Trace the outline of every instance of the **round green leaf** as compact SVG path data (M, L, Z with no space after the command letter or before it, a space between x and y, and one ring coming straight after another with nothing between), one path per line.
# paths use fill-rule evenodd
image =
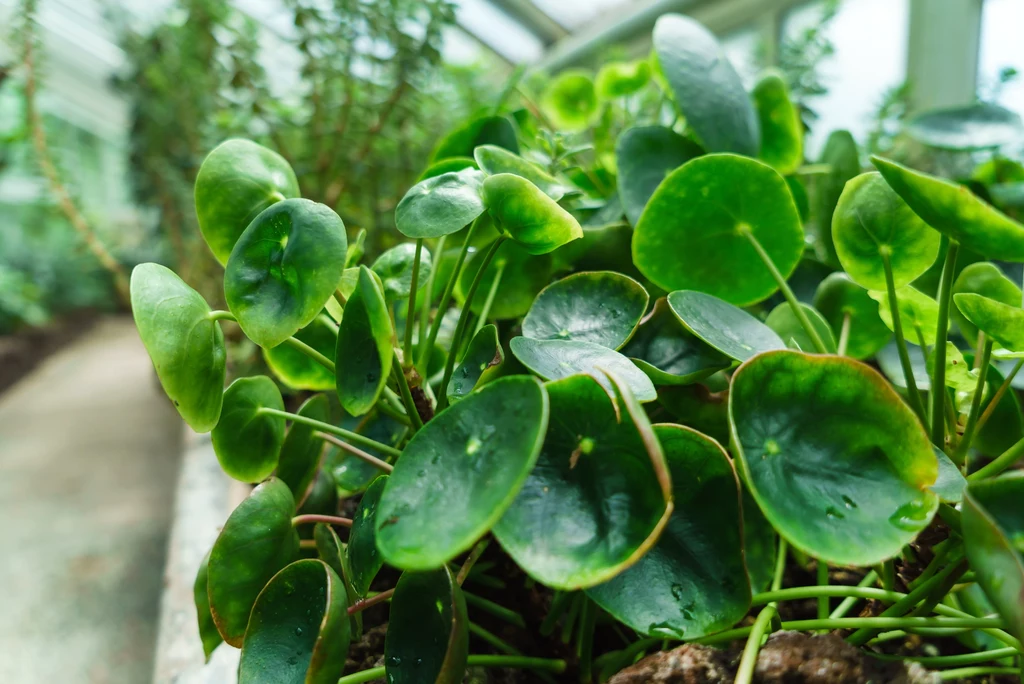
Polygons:
M781 339L787 342L787 346L810 353L816 352L813 341L806 331L788 302L783 302L775 307L769 314L765 321L765 325L775 331ZM799 305L825 345L828 353L836 353L836 341L831 329L822 314L812 307L806 304L800 303Z
M667 525L656 544L634 565L608 582L588 589L587 594L617 619L640 633L678 639L699 637L729 628L741 620L750 607L751 595L744 562L739 484L731 462L719 443L683 425L654 425L655 433L662 447L672 480L674 509Z
M785 343L776 332L745 311L722 300L704 293L684 290L670 293L667 300L672 311L689 331L722 354L740 361L744 361L761 352L786 348Z
M975 293L1010 306L1020 306L1022 302L1021 289L1002 272L995 264L984 262L977 262L966 266L957 277L953 285L952 291L954 295L962 293ZM977 347L977 329L955 306L950 309L951 316L960 331L972 347Z
M760 134L757 114L739 76L713 34L697 21L679 14L664 14L656 21L653 32L653 44L661 72L670 86L676 103L690 127L708 152L733 152L751 157L756 156L760 147Z
M743 515L743 526L744 548L747 572L751 587L754 592L767 591L772 583L778 548L778 540L776 532L757 504L746 485L741 480L741 507Z
M692 384L690 385L668 386L659 388L659 402L672 418L711 437L720 443L728 443L729 437L727 402L727 392L712 392L705 384ZM716 379L723 376L711 376Z
M412 570L436 569L470 547L489 530L511 504L538 457L548 419L548 397L542 385L534 378L513 375L490 383L440 413L412 437L385 486L376 514L377 547L386 562L395 567Z
M928 225L958 241L965 247L986 257L1015 262L1024 262L1024 226L999 211L961 185L911 169L880 157L872 156L872 161L887 182Z
M508 173L501 173L487 177L483 184L483 196L491 217L501 231L511 237L529 253L535 255L546 254L571 241L583 237L582 229L576 219L530 181L520 176Z
M388 476L382 475L373 480L365 491L353 519L353 523L349 536L348 556L351 572L353 589L361 599L368 594L372 582L383 565L383 559L377 549L376 540L376 513L382 493L388 480Z
M651 379L627 358L618 352L597 344L582 341L550 339L540 340L524 337L514 337L510 343L512 353L527 369L546 380L556 380L583 373L595 374L610 393L612 388L610 382L599 371L608 371L614 373L626 383L635 397L643 403L657 399L657 393Z
M540 104L544 113L558 129L572 132L582 130L588 127L598 110L597 93L589 72L577 69L563 71L550 83L543 93Z
M408 298L411 292L412 284L412 274L416 258L416 245L411 243L403 243L386 251L378 257L371 267L372 271L380 277L386 298L391 300ZM418 290L426 284L432 269L431 255L427 247L421 249L417 286Z
M660 126L629 127L616 141L616 160L618 171L618 192L626 215L631 225L637 224L645 207L657 188L669 173L690 160L704 153L698 144L668 128Z
M275 152L248 140L230 139L217 146L204 160L196 177L195 192L196 213L201 231L208 246L221 264L226 264L236 242L243 232L262 211L278 201L299 196L299 187L295 174L286 160Z
M435 162L452 157L472 157L476 147L485 144L495 144L518 154L519 150L515 128L508 118L501 116L488 116L474 119L460 126L441 139L431 154L431 161Z
M942 449L932 446L937 460L938 472L936 482L931 486L931 490L937 494L943 502L958 503L962 500L964 489L967 485L967 481L960 469Z
M275 204L258 215L238 239L226 266L224 280L226 302L245 334L262 347L275 347L307 325L318 315L335 290L345 266L347 238L343 221L329 207L304 199L289 199Z
M1007 629L1019 639L1024 639L1024 530L1024 509L1020 506L1024 498L1024 472L1016 471L994 479L971 482L965 491L962 515L965 549L972 568L976 573L978 582L1007 624Z
M751 93L758 113L761 135L760 159L773 167L782 174L789 174L795 172L803 162L803 141L804 129L799 110L790 99L788 90L783 75L773 70L761 77Z
M355 416L364 415L373 408L390 375L393 357L391 321L384 295L371 271L364 266L360 266L358 283L346 305L340 326L336 354L336 385L342 407L349 413Z
M295 509L295 502L287 485L274 477L257 487L229 516L210 553L208 569L208 591L212 616L221 635L229 645L241 647L252 608L261 590L277 572L297 558L299 553L299 538L291 522Z
M1010 305L975 293L960 293L953 296L957 308L970 323L1004 348L1012 352L1024 352L1024 310L1020 306Z
M274 576L260 594L253 608L242 647L238 676L238 684L262 684L266 682L285 684L335 684L343 672L351 635L346 592L343 582L331 568L320 560L306 559L291 563Z
M596 78L596 90L600 98L604 100L611 100L631 95L642 89L649 81L651 77L650 63L643 59L630 62L610 62L601 67Z
M234 479L244 482L260 482L271 474L277 466L285 432L285 420L281 417L260 413L262 407L284 411L284 403L277 385L265 375L236 379L223 393L223 408L219 422L210 435L217 458L224 472Z
M486 371L490 369L499 367L504 361L504 353L499 340L497 327L490 323L479 330L473 337L465 354L454 371L446 391L449 403L460 400L472 392Z
M287 344L282 344L272 348L263 348L263 356L267 365L284 385L294 390L324 391L335 387L334 375L331 370L301 351ZM335 355L337 340L337 329L327 316L319 315L308 325L296 333L294 337L330 359Z
M530 181L556 202L573 190L556 179L536 165L505 149L494 145L481 145L474 150L474 157L479 167L488 175L507 173L517 175Z
M691 160L673 172L659 185L636 226L632 243L633 260L644 275L664 290L693 289L710 293L740 307L764 300L779 287L748 237L755 237L785 278L793 272L803 252L803 230L792 196L784 179L773 169L760 161L729 154L712 154Z
M533 255L515 241L506 240L499 247L481 280L478 291L471 306L471 311L478 316L482 311L487 296L500 272L496 294L488 315L489 320L502 320L516 318L526 313L537 295L549 282L553 268L552 255ZM466 260L455 289L455 297L462 305L465 301L465 296L478 272L487 249L482 248Z
M1016 140L1024 133L1024 124L1018 114L996 104L977 102L970 105L926 111L911 118L905 125L906 132L912 137L925 144L933 147L956 150L972 150L996 148Z
M206 662L208 662L212 653L223 641L221 636L215 624L211 613L208 592L208 564L210 555L208 552L201 562L193 587L193 596L197 613L199 634L202 644Z
M671 514L671 486L664 456L644 411L629 394L612 380L612 393L590 375L577 375L547 384L552 412L540 457L509 510L494 527L495 538L523 570L536 580L555 589L574 590L604 582L639 560L654 544Z
M936 261L941 237L915 214L877 172L860 174L846 184L832 217L832 237L839 260L848 274L859 284L869 289L885 290L884 255L888 254L896 287L907 285L926 271Z
M481 215L486 208L482 198L484 174L475 168L465 168L459 171L447 172L419 182L410 189L396 207L395 218L397 229L409 238L436 238L456 232Z
M288 430L281 447L276 476L288 485L297 501L302 501L307 495L319 467L325 442L314 436L314 427L294 422ZM328 423L332 421L329 401L325 395L317 394L305 401L296 413L301 416Z
M937 480L937 462L924 429L911 410L877 372L856 361L836 356L814 356L790 351L764 352L741 366L733 376L729 400L733 440L743 473L754 498L773 526L797 548L826 562L843 565L871 565L893 557L929 524L938 506L938 497L928 489Z
M922 339L929 346L935 344L938 319L938 303L912 286L906 286L896 290L899 314L908 343L919 344ZM885 325L892 331L894 327L888 293L884 291L870 291L869 296L877 301L879 316Z
M878 304L872 299L867 290L857 284L845 273L838 272L830 275L820 283L814 297L814 305L831 326L837 338L841 333L844 319L849 316L849 331L846 354L854 359L865 359L874 356L889 340L892 336L891 332L879 316Z
M656 301L651 313L641 322L636 333L621 352L648 376L655 385L682 385L697 382L732 365L732 360L711 347L686 329L671 310L665 297Z
M417 180L417 183L445 173L461 171L468 168L478 169L476 161L471 157L451 157L433 163L424 170Z
M536 298L522 324L523 336L544 340L551 339L585 341L613 349L621 348L634 333L647 307L649 296L642 286L632 278L610 271L577 273L557 281L544 289Z
M429 572L405 572L399 579L392 602L384 656L387 681L391 684L459 684L464 680L468 653L468 618L465 599L450 570L446 566Z
M166 267L153 263L143 263L133 269L130 285L132 312L141 339L152 361L163 388L184 420L197 432L208 432L215 427L220 417L226 370L226 351L223 334L217 322L211 319L209 306L200 295Z

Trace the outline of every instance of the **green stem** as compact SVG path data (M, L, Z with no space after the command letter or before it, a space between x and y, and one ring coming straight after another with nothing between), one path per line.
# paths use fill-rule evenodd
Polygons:
M845 599L840 604L828 617L835 619L843 617L857 604L858 597L851 595ZM878 579L877 572L873 571L868 572L858 585L857 588L870 588Z
M555 594L548 612L540 626L538 631L543 636L549 636L553 633L555 625L559 619L568 607L573 596L573 592L566 592L560 591Z
M749 228L740 230L748 239L775 280L785 298L790 305L791 309L819 353L826 354L828 350L818 333L811 323L782 274L778 269L771 258Z
M493 602L466 591L463 591L467 604L480 609L504 621L519 627L525 627L525 622L523 618L519 613Z
M406 317L403 353L403 368L408 368L412 366L412 332L415 325L415 316L417 293L417 289L423 243L423 238L418 238L416 244L413 267L411 275L410 292Z
M395 448L359 434L327 423L303 416L267 407L261 407L257 410L257 414L278 416L294 422L310 426L323 432L333 434L365 447L369 447L389 455L396 457L400 456L402 452Z
M447 405L447 394L446 389L453 373L458 349L460 348L471 312L472 302L487 269L498 249L504 242L506 236L501 236L490 245L487 252L483 254L477 271L467 292L448 354L446 360L443 377L440 385L441 389L438 399L437 412L442 411Z
M496 268L495 275L474 329L474 336L486 325L486 321L496 296L503 274L507 262L502 262Z
M425 371L430 352L434 347L444 314L451 300L455 286L458 280L473 237L480 222L478 217L471 225L467 233L447 284L438 304L437 313L430 328L425 344L421 343L422 347L419 351L418 365L422 376L426 377Z
M475 545L459 570L456 580L459 585L463 585L472 568L486 549L490 542L489 538L484 538Z
M423 427L423 422L414 402L405 372L398 357L398 352L394 349L394 362L392 366L392 372L394 376L407 414L411 421L413 434Z
M939 306L936 339L933 354L933 372L931 388L931 415L932 421L931 436L933 444L942 450L945 446L945 430L944 405L947 395L945 388L946 345L948 332L949 309L952 297L952 284L959 243L950 238L942 271L937 299Z
M920 602L928 597L934 588L955 572L961 572L960 565L954 562L944 568L926 581L922 582L912 589L908 594L881 613L879 617L887 619L904 615ZM869 628L863 628L849 636L847 640L855 646L861 646L875 636L876 632ZM892 628L901 628L905 625L896 625L890 626L882 625L881 629Z
M586 598L581 610L580 628L577 634L577 653L579 658L580 680L581 684L588 684L592 683L593 651L594 632L596 627L597 607L589 598Z
M475 623L469 622L469 633L478 637L496 649L508 655L521 655L520 651L495 635Z
M215 321L226 320L233 321L237 320L233 313L229 311L219 310L212 310L207 316L208 320Z
M863 617L817 620L819 619L787 621L780 622L782 630L802 631L860 629L905 629L909 630L930 628L967 630L986 629L997 629L1004 626L1000 618L986 617L877 617ZM710 645L730 642L740 638L752 636L757 624L751 627L744 627L727 630L711 636L694 640L695 643Z
M297 350L319 363L332 372L335 372L335 363L318 351L295 337L289 337L283 343Z
M841 356L846 356L851 326L851 316L849 312L845 312L844 315L841 327L840 334L837 346L837 354Z
M915 662L928 667L949 667L978 664L1016 656L1019 652L1014 648L1008 647L979 652L944 656L931 656L917 657L901 655L872 654L875 658L892 661L908 661Z
M986 339L983 347L979 369L979 374L970 410L963 434L955 452L952 457L954 463L961 464L963 463L975 432L985 386L985 382L991 358L993 343L990 339Z
M430 320L430 312L432 307L433 291L436 274L439 269L435 267L431 269L425 288L424 296L424 300L420 308L420 319L419 342L422 346L427 337ZM435 260L439 264L442 257L447 236L441 236L438 240L435 246Z
M976 424L975 429L979 433L992 415L997 406L1011 386L1013 380L1024 364L1024 358L1018 360L1011 371L1006 377L1001 385L992 397Z
M480 655L469 655L467 662L467 666L490 667L499 667L531 669L559 674L564 672L566 668L566 661L559 659L549 659L520 656Z
M750 629L734 682L738 684L751 684L762 640L771 624L777 615L777 602L770 602L761 611ZM785 539L780 536L776 561L776 565L771 586L771 591L780 591L787 557L787 544Z
M972 481L996 476L1015 464L1024 454L1024 438L1022 438L994 460L968 476L968 480Z
M819 619L826 619L829 617L830 609L829 595L826 593L819 593L817 603L817 615ZM829 571L827 563L818 558L817 563L817 581L820 586L825 587L829 586Z
M881 579L882 588L888 591L893 591L895 584L895 568L893 559L889 559L881 563L879 567L879 575Z
M887 247L880 249L886 280L887 292L896 343L905 378L910 405L923 423L927 424L925 409L913 373L913 369L907 348L898 307L898 303L893 275Z
M944 681L950 680L965 679L988 675L1021 675L1020 670L1015 668L1001 667L964 667L966 668L953 669L941 671L939 674L940 679Z

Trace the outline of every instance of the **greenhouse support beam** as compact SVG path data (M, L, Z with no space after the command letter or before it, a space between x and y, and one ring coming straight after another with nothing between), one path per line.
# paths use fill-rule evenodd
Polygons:
M907 80L910 85L911 111L919 111L940 107L950 107L969 104L975 99L976 91L981 22L983 0L910 0L909 36L907 47Z

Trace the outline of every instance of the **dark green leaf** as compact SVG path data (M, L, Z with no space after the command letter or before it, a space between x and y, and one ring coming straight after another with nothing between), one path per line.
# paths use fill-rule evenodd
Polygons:
M826 562L844 565L871 565L893 557L931 522L939 500L929 489L937 478L937 463L926 433L913 412L876 372L857 361L835 356L814 356L792 351L767 352L748 361L734 374L729 399L730 415L738 459L753 496L773 526L797 548Z
M703 291L740 306L756 303L768 297L779 288L748 236L756 238L784 277L788 277L797 266L804 249L803 230L795 204L785 180L774 169L759 161L730 154L712 154L693 159L670 174L655 192L636 226L632 243L633 260L643 274L664 290L687 289Z
M274 477L257 487L230 515L210 552L208 575L208 585L211 613L221 635L226 642L236 647L241 646L253 605L266 584L279 570L298 557L299 540L291 522L295 508L295 502L287 485Z
M496 295L488 315L488 320L502 320L520 317L528 311L537 294L549 283L553 267L552 255L533 255L515 241L506 240L498 249L482 277L477 293L471 306L471 311L478 316L482 311L487 296L500 272ZM467 260L455 288L455 297L461 304L465 302L465 296L478 272L486 251L483 247Z
M353 524L349 537L348 557L352 575L352 585L357 595L361 598L366 596L373 580L383 565L383 560L376 546L376 513L380 498L388 479L387 475L381 475L374 480L365 491L353 520Z
M649 299L648 294L640 284L631 278L611 271L577 273L557 281L544 289L536 298L522 324L523 336L541 340L551 339L584 341L615 349L621 348L633 334L646 310Z
M498 336L498 331L495 325L489 324L474 335L464 356L454 371L447 390L447 396L450 404L468 395L476 386L487 370L500 367L504 360L504 354Z
M384 656L388 684L460 684L464 679L468 654L468 619L465 599L450 570L446 566L429 572L405 572L399 580L393 598Z
M299 196L299 186L295 175L287 161L277 153L248 140L232 138L217 146L204 160L196 177L195 192L196 215L204 238L214 255L222 265L226 263L239 236L264 209L281 200Z
M547 384L551 405L551 416L541 455L511 507L494 527L495 537L523 570L536 580L555 589L574 590L604 582L638 561L654 544L671 514L671 485L662 449L643 411L625 388L612 382L612 393L590 375L576 375Z
M405 448L385 486L376 514L377 546L386 562L398 568L419 570L436 569L470 547L489 530L511 504L539 455L548 416L548 394L536 379L514 375L492 382L447 408L416 433Z
M288 485L297 501L303 501L312 484L321 460L324 444L322 440L314 436L314 428L304 424L293 423L287 432L280 450L280 456L276 476ZM319 394L308 399L298 410L298 415L329 423L331 419L329 401L325 395Z
M336 359L336 384L342 407L349 413L355 416L363 415L372 409L385 386L390 375L393 357L391 321L384 295L376 279L365 266L361 266L357 285L346 305L339 331Z
M731 627L743 618L750 606L751 596L744 561L739 483L729 458L718 443L697 432L679 425L656 425L653 429L663 449L672 480L674 510L658 542L635 564L608 582L588 589L587 594L617 619L641 633L672 638L695 638Z
M306 559L291 563L274 576L260 594L253 607L241 652L238 677L239 684L335 684L343 672L351 635L349 617L347 613L347 596L343 582L332 569L320 560Z
M709 152L733 152L749 156L756 156L760 147L760 135L757 114L737 72L730 63L723 49L713 34L695 20L678 14L664 14L654 23L653 44L661 72L669 84L676 103L698 139Z
M484 144L495 144L518 154L519 150L515 127L508 118L501 116L489 116L474 119L453 130L440 141L431 154L431 161L435 162L452 157L472 157L475 148Z
M285 432L285 420L281 417L260 413L261 407L284 411L283 399L275 383L265 375L236 379L223 393L223 408L219 422L212 432L212 443L222 469L232 478L245 482L259 482L271 474L277 466Z
M844 317L850 316L849 333L846 354L854 359L865 359L874 356L892 337L891 332L879 316L878 304L870 296L866 290L856 283L845 273L838 272L830 275L820 283L814 297L814 305L829 323L836 337L840 336L843 326Z
M671 292L667 299L670 308L688 330L716 350L736 360L743 361L763 351L787 348L776 332L743 310L711 295L692 291Z
M221 414L223 390L226 372L226 351L223 334L217 322L210 318L211 310L203 298L166 267L153 263L137 265L132 273L130 286L133 317L141 339L149 354L164 390L184 420L197 432L207 432L215 427Z
M208 662L212 653L223 641L214 622L211 612L208 591L208 564L210 555L208 551L201 562L193 587L193 597L197 612L199 635L203 645L205 659Z
M546 380L556 380L582 373L594 374L610 393L612 389L610 382L599 372L603 370L614 373L626 383L635 397L643 403L657 399L657 393L651 381L645 373L619 352L588 342L569 340L537 340L525 337L515 337L510 342L511 350L518 360L532 372Z
M619 174L618 181L618 192L630 224L636 225L651 196L668 174L691 159L703 154L703 150L694 142L663 126L646 126L627 129L618 139L616 145L616 160Z
M813 341L806 331L788 302L783 302L776 306L769 314L765 321L765 325L775 331L787 343L788 347L811 353L817 352ZM818 311L809 305L801 303L799 305L825 345L827 353L836 353L836 341L828 323Z
M730 366L733 362L730 358L714 349L687 330L672 312L665 298L661 298L656 301L652 311L641 323L635 335L621 352L628 357L657 385L680 385L694 383Z
M435 238L457 232L482 214L486 208L482 196L484 174L475 168L465 168L461 170L430 177L414 185L401 200L395 210L395 218L397 229L409 238Z
M224 278L226 301L247 336L262 347L273 348L314 320L335 290L345 266L347 243L345 227L339 216L327 206L303 199L289 199L277 203L260 213L238 239L226 266Z
M815 179L816 191L813 196L816 231L816 249L818 258L832 266L839 265L832 239L832 231L833 213L846 183L861 172L859 150L850 132L843 130L836 130L829 135L819 161L829 171Z
M349 567L347 550L332 527L324 523L317 523L314 528L314 538L317 552L321 560L329 566L342 581L344 585L347 597L348 605L352 605L360 598L356 592L352 583L352 574ZM362 633L362 610L350 614L351 629L352 639L359 639Z

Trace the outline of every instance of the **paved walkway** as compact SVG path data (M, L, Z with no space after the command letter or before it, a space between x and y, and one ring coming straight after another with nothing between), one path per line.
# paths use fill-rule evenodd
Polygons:
M81 339L49 359L0 398L0 652L0 681L22 684L146 684L151 678L166 545L179 463L182 431L180 420L163 395L130 318L105 320Z

